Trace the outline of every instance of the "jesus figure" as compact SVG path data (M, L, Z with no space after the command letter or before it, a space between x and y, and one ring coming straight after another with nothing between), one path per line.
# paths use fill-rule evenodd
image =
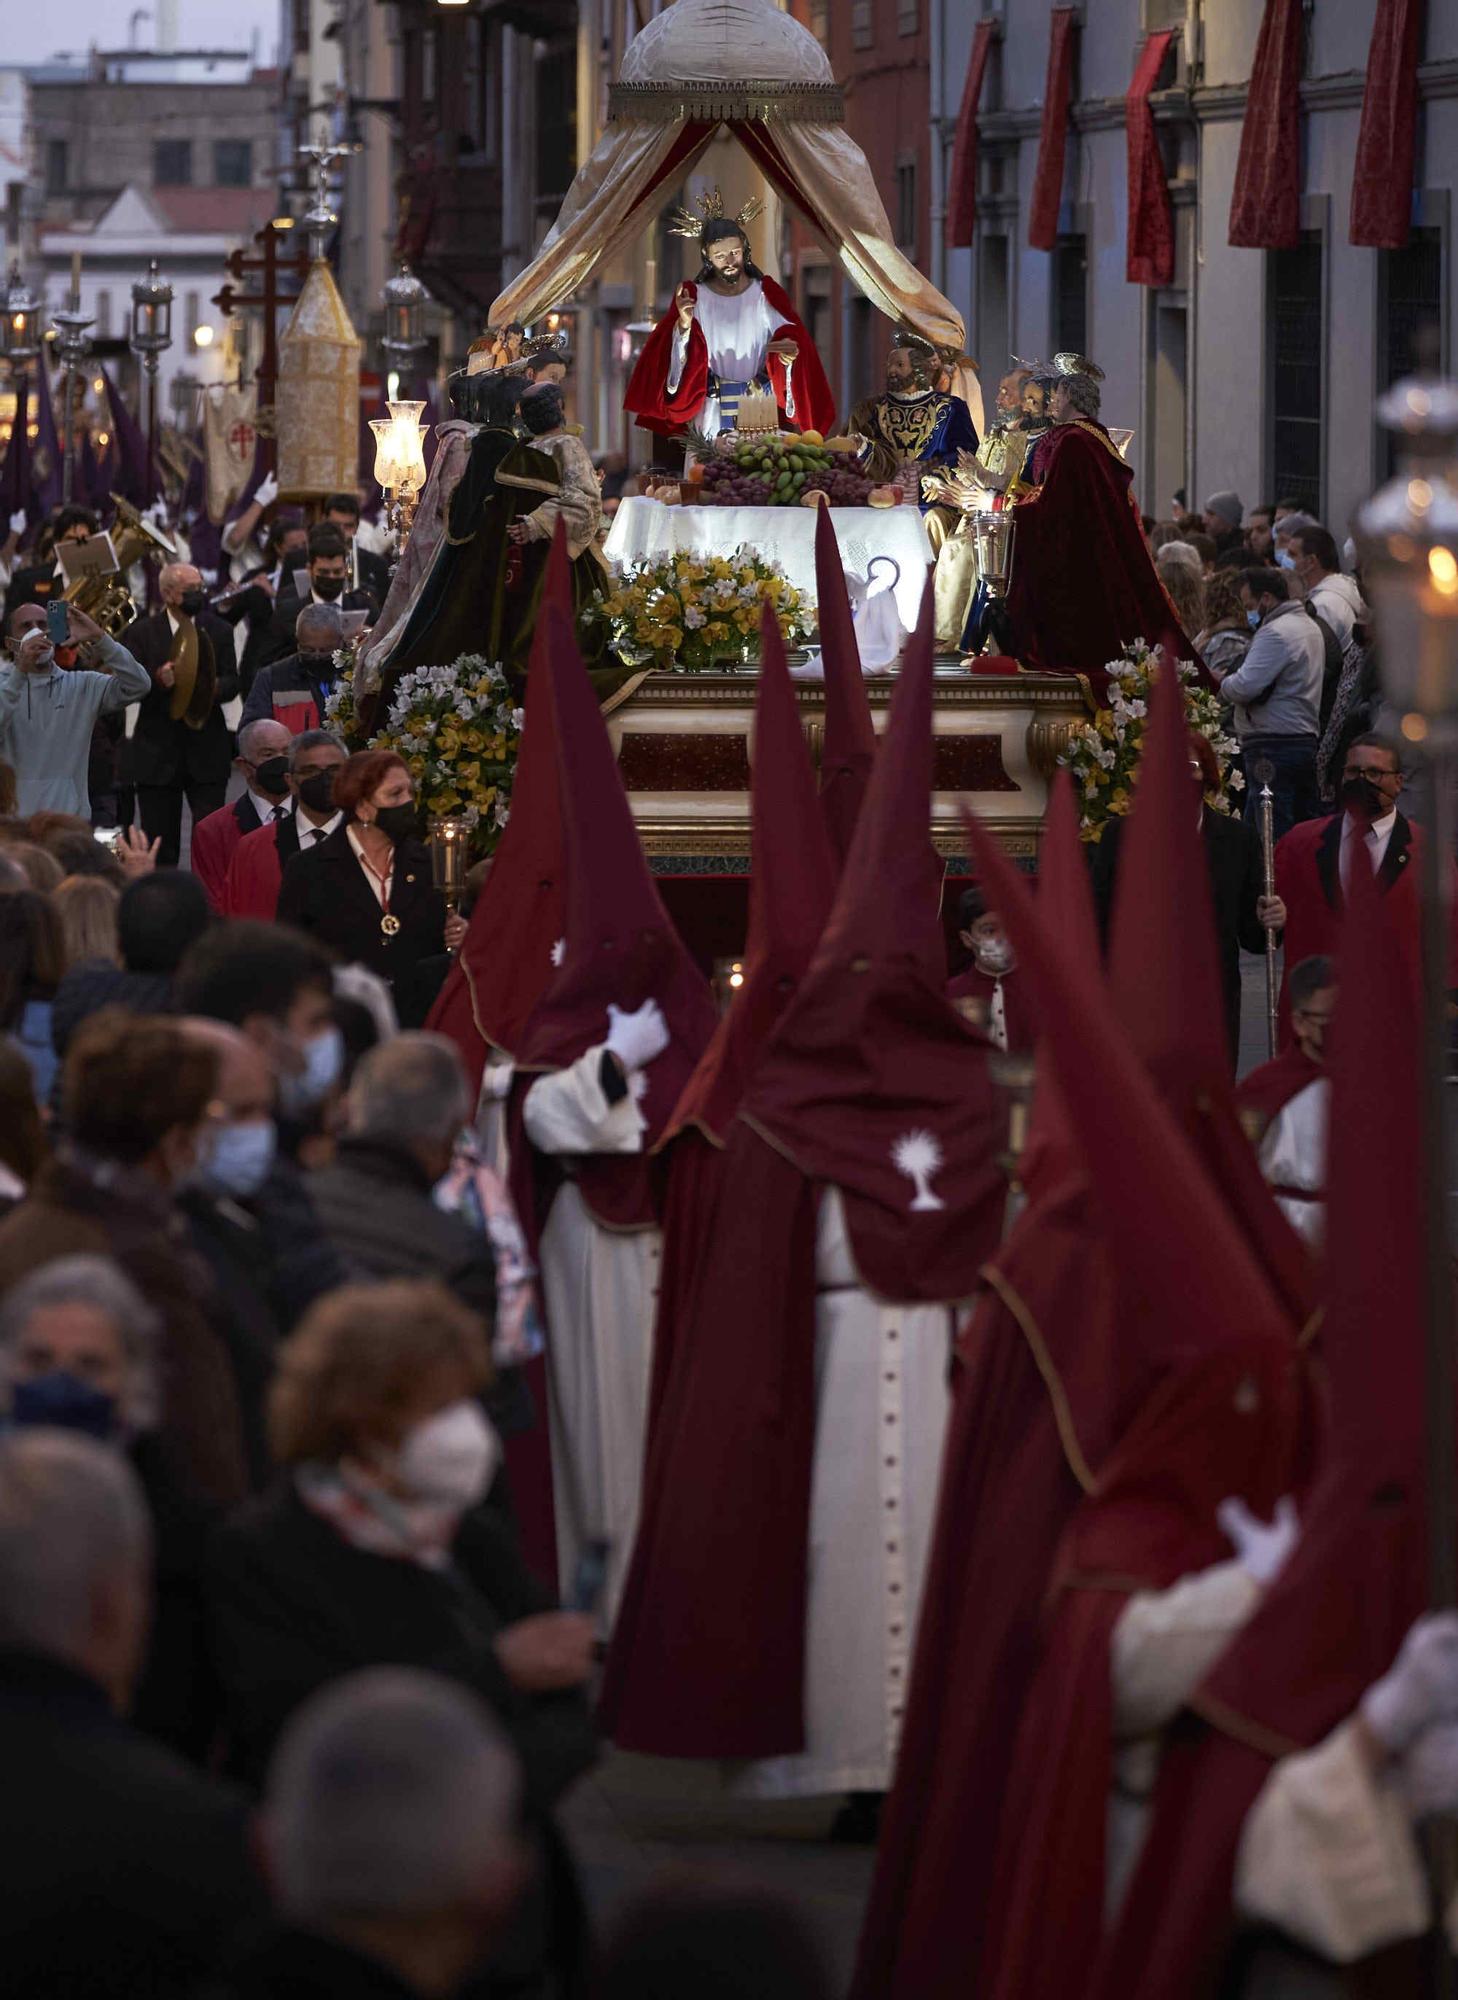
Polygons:
M629 382L624 404L644 428L675 436L690 427L709 436L734 428L740 400L752 391L773 393L785 428L830 431L834 420L834 400L813 342L783 289L755 267L744 221L717 213L717 206L697 232L702 262L696 281L685 281L644 347Z

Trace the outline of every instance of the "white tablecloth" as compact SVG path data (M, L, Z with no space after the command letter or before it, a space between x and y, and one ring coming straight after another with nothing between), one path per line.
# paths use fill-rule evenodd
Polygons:
M605 557L618 568L681 551L705 555L729 553L743 545L779 565L810 605L816 602L814 553L816 513L806 507L671 506L645 497L630 497L621 504L605 542ZM893 587L900 621L907 631L914 629L932 552L919 509L903 504L893 508L834 508L829 511L846 573L865 584L873 557L890 556L901 571ZM879 585L887 574L883 565L875 573Z

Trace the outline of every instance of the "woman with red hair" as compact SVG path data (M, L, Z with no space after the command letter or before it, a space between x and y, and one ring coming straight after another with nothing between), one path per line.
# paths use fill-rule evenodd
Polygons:
M394 751L370 750L352 755L335 776L332 802L344 814L343 822L312 850L299 852L285 868L278 903L277 920L294 924L337 952L343 961L365 965L389 983L402 1027L421 1026L447 967L446 952L460 942L465 927L458 915L449 915L435 886L409 768Z

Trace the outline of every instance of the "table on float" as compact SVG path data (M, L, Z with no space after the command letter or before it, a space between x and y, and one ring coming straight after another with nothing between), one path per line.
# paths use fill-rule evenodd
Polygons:
M702 557L731 553L742 545L779 566L811 605L816 602L814 550L816 510L805 507L674 506L641 496L623 500L604 544L607 560L618 568L686 551ZM908 631L915 627L928 566L934 558L919 509L909 504L888 508L831 508L830 515L846 574L865 584L874 558L890 557L899 572L893 587L901 623Z

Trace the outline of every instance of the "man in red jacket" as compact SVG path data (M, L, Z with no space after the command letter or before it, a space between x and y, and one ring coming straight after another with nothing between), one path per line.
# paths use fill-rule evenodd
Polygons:
M1420 971L1419 879L1423 834L1396 807L1402 783L1400 752L1389 739L1371 732L1355 738L1348 747L1340 779L1338 811L1327 818L1302 822L1277 842L1275 852L1275 896L1260 899L1256 912L1261 923L1284 934L1285 964L1289 970L1309 958L1334 956L1351 871L1359 854L1364 854L1382 892L1394 897L1395 930L1416 979ZM1448 987L1458 986L1458 908L1455 904L1448 974ZM1283 983L1281 1002L1281 1038L1284 1046L1291 1034L1288 992Z
M294 854L318 844L338 828L342 815L333 805L332 789L336 771L346 760L346 750L337 735L328 729L307 730L290 740L288 786L295 810L239 842L229 865L223 896L224 915L272 921L275 917L283 870Z
M283 724L264 718L240 730L234 768L244 777L245 789L237 799L200 819L192 829L189 866L204 890L214 914L222 914L224 889L231 857L243 838L293 811L287 783L287 756L292 738Z

